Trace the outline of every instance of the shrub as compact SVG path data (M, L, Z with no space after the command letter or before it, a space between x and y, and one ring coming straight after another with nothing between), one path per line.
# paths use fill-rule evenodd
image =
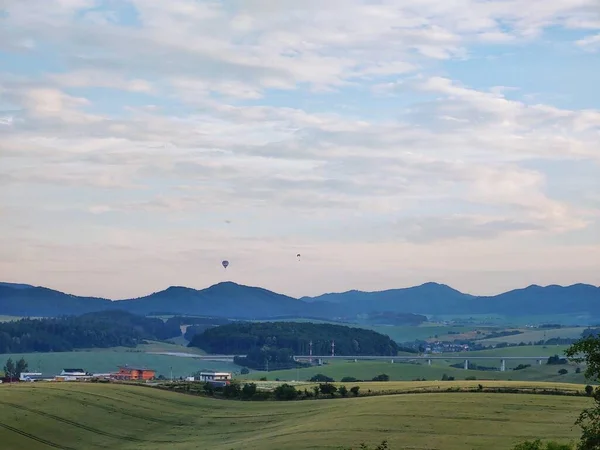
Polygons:
M319 387L321 393L325 395L330 395L333 397L337 391L338 390L336 386L331 384L325 383L327 384L320 384Z
M348 393L348 389L343 385L339 387L338 391L342 397L346 397Z
M374 377L373 377L372 381L389 381L389 375L385 374L381 374Z
M247 367L243 367L240 372L242 375L246 375L249 374L250 371L249 370Z
M464 378L466 379L464 380L471 381L477 380L476 379L476 377L474 376L469 376Z
M341 382L357 382L358 380L354 377L343 377L341 380Z
M262 377L258 379L260 380L258 381L267 381L267 377Z
M513 369L514 370L522 370L532 366L529 364L520 364Z
M242 387L241 394L242 398L249 399L253 397L256 393L257 391L257 387L255 383L247 383Z
M561 375L563 375L568 374L568 370L563 368L561 369L557 372Z
M329 383L334 382L334 379L323 374L317 374L312 377L311 377L309 381L314 382Z
M359 395L360 387L358 386L353 386L350 390L350 391L355 397Z
M578 367L575 369L575 373L578 374L582 373L581 372L581 368L579 367Z
M298 391L292 386L287 384L283 384L274 389L274 393L276 400L295 400L298 396Z
M586 385L585 390L585 391L588 396L592 396L594 392L594 390L593 386L589 385Z
M223 396L227 398L236 398L240 396L241 394L242 389L238 382L233 382L223 387Z

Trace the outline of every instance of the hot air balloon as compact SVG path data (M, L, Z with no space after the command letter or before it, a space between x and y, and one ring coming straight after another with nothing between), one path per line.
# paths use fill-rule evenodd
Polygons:
M297 254L297 258L299 262L300 261L301 255L299 254Z
M223 262L222 260L222 265L226 270L229 264L229 261L225 260Z

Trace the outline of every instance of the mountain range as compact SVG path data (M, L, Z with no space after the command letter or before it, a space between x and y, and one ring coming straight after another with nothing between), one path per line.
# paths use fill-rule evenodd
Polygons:
M268 319L290 317L299 317L333 319L351 319L371 314L394 313L433 315L501 315L510 317L521 316L580 315L593 319L600 318L600 287L583 284L564 286L553 285L545 287L534 285L493 296L476 296L463 293L446 285L435 283L426 283L419 286L374 292L351 291L298 299L256 287L245 286L230 282L223 282L201 290L176 286L138 298L115 301L101 298L77 296L46 288L24 284L0 283L0 315L39 317L85 314L89 312L118 309L142 315L159 314L197 315L241 319Z

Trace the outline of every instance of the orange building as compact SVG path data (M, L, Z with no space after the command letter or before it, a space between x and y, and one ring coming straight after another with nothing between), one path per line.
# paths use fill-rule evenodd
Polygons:
M155 378L155 370L144 368L140 368L125 366L121 366L118 373L114 374L113 378L123 380L151 380Z

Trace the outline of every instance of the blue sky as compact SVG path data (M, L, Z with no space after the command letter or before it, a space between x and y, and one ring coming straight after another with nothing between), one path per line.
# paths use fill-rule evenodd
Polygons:
M165 3L142 0L8 0L0 8L0 267L3 281L28 282L79 294L126 298L177 285L201 288L226 279L298 296L351 289L375 290L438 281L470 293L487 294L532 284L600 283L600 89L600 12L596 0L422 0L239 1L173 0ZM219 264L223 258L232 262L226 273Z

